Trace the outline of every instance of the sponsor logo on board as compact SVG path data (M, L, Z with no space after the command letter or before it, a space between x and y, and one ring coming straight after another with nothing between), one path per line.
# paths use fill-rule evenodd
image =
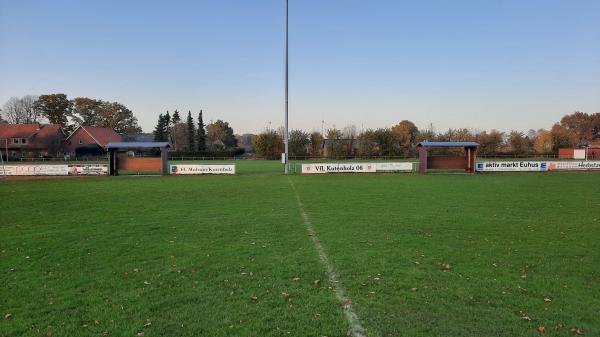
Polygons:
M170 173L173 175L192 175L215 174L235 174L235 165L187 165L170 165Z
M68 165L68 175L108 175L108 165L98 164L86 164L82 165Z
M337 173L365 173L388 172L409 172L413 171L413 163L409 162L400 162L396 163L342 163L302 164L302 174L314 174Z
M53 176L68 175L68 165L5 165L0 167L0 174L6 175L23 176L36 176L51 175Z
M539 171L547 171L547 163L538 161L496 161L492 162L476 162L476 170L480 172L511 172L528 171L532 172Z
M102 164L77 164L75 165L6 165L3 167L0 166L0 175L29 176L52 176L95 175L108 175L108 165Z
M600 170L600 161L558 161L554 162L548 162L548 170Z

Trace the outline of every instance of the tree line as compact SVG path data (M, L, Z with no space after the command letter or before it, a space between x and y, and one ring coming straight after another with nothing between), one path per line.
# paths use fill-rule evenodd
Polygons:
M172 116L167 110L165 114L159 114L157 123L153 132L155 141L169 142L172 146L174 150L182 154L193 155L193 153L200 153L211 152L211 153L228 151L237 149L238 141L231 126L227 122L220 120L205 125L203 118L203 110L199 112L196 121L192 116L191 110L189 110L185 121L182 120L178 110L174 110Z
M417 156L417 144L423 140L436 141L475 141L480 144L479 153L483 155L492 155L501 154L522 156L537 154L543 155L556 154L559 148L571 148L588 146L592 142L600 139L600 113L585 113L580 111L566 115L549 129L530 130L526 132L516 131L504 132L496 130L478 132L464 128L460 129L450 129L444 132L436 132L433 127L419 129L412 121L404 120L392 127L387 128L369 129L358 132L356 126L348 126L342 129L330 128L323 134L316 132L309 133L301 130L291 130L289 134L289 152L292 157L319 157L338 158L358 156L366 157L377 156L391 156L408 158ZM252 146L258 156L268 158L277 158L284 151L283 132L268 129L252 138ZM461 152L461 149L438 150L440 153Z
M294 129L289 132L289 150L292 157L322 157L337 158L357 156L380 156L415 157L417 153L417 144L423 140L438 141L475 141L480 143L479 154L484 155L504 154L511 155L554 154L560 148L582 147L600 138L600 113L587 113L578 111L564 116L549 129L503 132L498 130L478 131L462 128L438 132L431 126L420 130L412 121L404 120L391 127L363 130L359 132L355 126L348 126L341 129L331 128L322 133ZM70 101L64 93L35 96L11 97L0 110L0 122L15 124L46 123L60 124L66 131L72 131L77 125L85 125L110 128L121 134L134 134L142 132L132 111L120 103L78 96ZM248 134L236 136L230 124L222 120L204 124L202 109L194 119L190 109L184 121L177 109L172 112L160 113L153 133L155 141L169 141L174 149L184 155L224 153L238 154L244 151L266 158L278 158L284 150L283 130L267 129L258 135Z
M26 95L22 97L11 97L1 108L0 120L12 124L21 124L44 123L59 124L68 132L73 131L77 126L82 125L110 128L121 134L131 134L140 133L141 129L136 118L131 110L121 103L107 101L85 97L77 97L71 100L64 93L37 95Z

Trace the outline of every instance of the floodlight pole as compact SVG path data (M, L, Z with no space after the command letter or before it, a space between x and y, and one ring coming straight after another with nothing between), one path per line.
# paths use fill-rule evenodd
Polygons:
M285 0L285 122L284 139L285 153L284 155L285 169L286 176L289 172L289 164L288 141L289 141L288 136L288 0Z

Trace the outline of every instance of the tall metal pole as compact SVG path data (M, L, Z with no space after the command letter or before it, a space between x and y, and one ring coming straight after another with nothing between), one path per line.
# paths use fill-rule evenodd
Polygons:
M284 134L285 156L285 174L287 175L289 172L289 165L288 142L288 82L288 0L285 0L285 127Z

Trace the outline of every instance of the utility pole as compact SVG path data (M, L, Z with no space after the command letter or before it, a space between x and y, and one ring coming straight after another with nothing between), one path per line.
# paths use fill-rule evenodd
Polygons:
M288 0L285 0L285 124L284 137L285 153L284 155L285 169L286 176L289 172L289 164L288 141L289 143L288 134Z

